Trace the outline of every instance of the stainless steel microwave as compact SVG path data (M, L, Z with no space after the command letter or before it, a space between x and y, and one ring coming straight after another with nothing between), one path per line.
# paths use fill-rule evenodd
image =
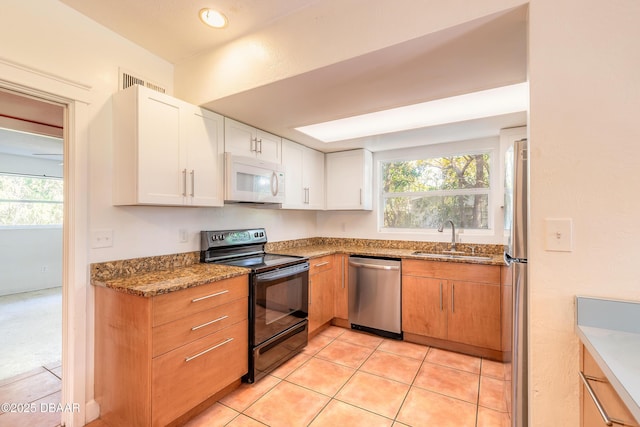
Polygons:
M285 173L283 165L264 161L254 158L234 155L230 153L225 153L225 202L234 203L285 203Z

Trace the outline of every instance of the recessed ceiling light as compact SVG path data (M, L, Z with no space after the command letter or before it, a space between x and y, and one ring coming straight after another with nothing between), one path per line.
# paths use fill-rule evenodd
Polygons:
M228 21L225 15L220 12L213 9L208 8L200 9L199 16L203 23L214 28L223 28L227 26Z
M295 129L323 142L332 142L383 134L425 127L495 116L528 110L529 96L529 87L527 82L518 84L491 89L387 110L295 128Z

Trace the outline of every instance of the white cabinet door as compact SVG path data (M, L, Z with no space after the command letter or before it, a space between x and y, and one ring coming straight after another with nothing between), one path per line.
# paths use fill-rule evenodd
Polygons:
M223 147L224 125L222 116L195 106L189 106L185 112L185 129L187 133L185 138L187 159L185 171L187 179L187 204L195 206L222 206L224 201L223 186Z
M282 163L285 167L286 197L286 201L282 206L283 209L306 209L320 210L324 209L324 153L319 152L289 140L283 139L282 144Z
M366 150L360 149L349 151L330 153L326 153L326 210L372 210L372 153Z
M138 86L133 86L117 93L113 96L114 136L114 177L113 204L120 205L149 204L154 205L180 205L184 204L182 171L184 167L181 153L180 139L181 102L166 95Z
M305 193L303 187L303 156L304 146L285 139L282 142L282 163L285 168L285 203L281 204L283 209L305 209L306 207L304 203L305 199Z
M303 169L303 188L306 188L306 201L309 209L322 210L325 208L325 154L321 152L305 147L304 146Z
M265 161L276 163L281 163L281 147L282 143L280 137L225 117L224 122L225 133L224 138L225 151L238 155L248 157L255 157Z
M222 206L222 155L220 151L223 138L223 120L221 116L166 95L141 86L135 85L113 95L114 137L114 178L113 205Z

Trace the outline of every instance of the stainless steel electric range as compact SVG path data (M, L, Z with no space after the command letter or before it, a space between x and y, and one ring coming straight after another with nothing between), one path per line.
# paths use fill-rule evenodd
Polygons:
M309 265L308 258L304 257L266 253L264 248L267 241L266 231L262 228L238 230L210 231L201 231L201 262L245 267L251 270L249 277L249 306L248 310L249 322L249 371L243 380L252 383L267 374L298 353L306 346L308 338L308 275Z

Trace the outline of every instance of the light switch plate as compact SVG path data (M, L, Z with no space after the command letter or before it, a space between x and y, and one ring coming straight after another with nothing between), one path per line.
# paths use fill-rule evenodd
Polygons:
M113 229L96 229L91 231L91 248L98 248L113 247Z
M548 251L558 251L571 252L573 249L572 218L561 218L557 219L547 218L545 221L545 249Z

